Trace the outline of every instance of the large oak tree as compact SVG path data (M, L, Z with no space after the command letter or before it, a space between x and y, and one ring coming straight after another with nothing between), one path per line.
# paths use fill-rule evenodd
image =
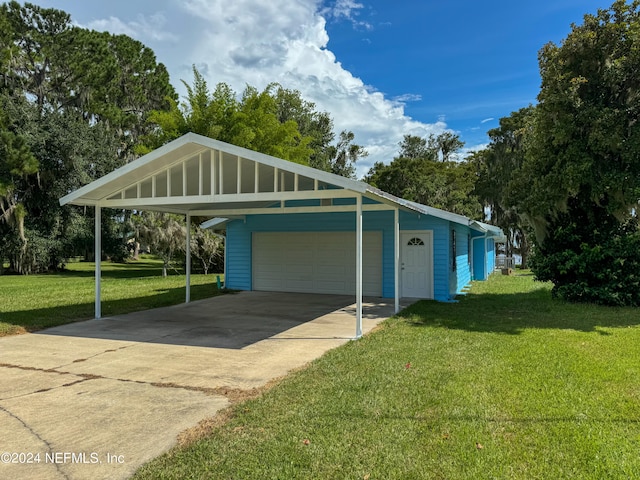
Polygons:
M638 230L638 214L640 195L640 23L640 1L619 1L594 15L586 15L582 25L573 25L570 33L560 45L549 43L540 51L539 60L542 83L531 125L532 130L527 140L525 160L511 187L521 193L516 206L526 215L535 229L537 244L532 264L538 279L553 281L555 293L570 300L619 305L640 305L640 234Z

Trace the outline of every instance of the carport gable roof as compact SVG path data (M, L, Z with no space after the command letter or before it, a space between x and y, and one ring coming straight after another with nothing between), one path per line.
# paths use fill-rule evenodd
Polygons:
M376 210L399 208L468 225L472 224L469 218L399 198L361 182L192 133L189 133L72 192L60 199L61 204L89 205L110 208L159 211L204 216L223 216L276 213L295 213L313 209L321 211L354 211L355 205L344 204L336 205L331 199L352 198L361 195L371 200L362 208ZM311 207L299 202L313 200L317 206Z

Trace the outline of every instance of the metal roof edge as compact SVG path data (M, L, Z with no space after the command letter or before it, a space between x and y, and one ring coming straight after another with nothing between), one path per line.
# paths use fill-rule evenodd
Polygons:
M401 198L371 186L368 186L368 191L377 196L381 197L389 202L397 204L397 205L416 212L450 221L466 226L470 226L473 221L468 217L433 207L421 204Z
M215 217L204 222L199 225L201 229L207 229L224 225L229 222L235 220L244 220L246 217L243 215L239 215L237 216L219 217Z
M497 226L478 221L473 221L473 224L476 226L478 230L483 232L487 238L493 238L500 243L506 242L506 236L501 228Z

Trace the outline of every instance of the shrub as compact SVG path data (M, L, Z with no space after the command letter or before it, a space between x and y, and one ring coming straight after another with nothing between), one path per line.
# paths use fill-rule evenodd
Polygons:
M531 261L531 267L538 280L554 282L552 293L556 296L572 302L585 302L603 305L618 306L640 306L640 232L636 218L621 223L609 216L600 215L598 205L589 212L581 215L574 210L563 214L552 223L552 228L543 244L537 247Z

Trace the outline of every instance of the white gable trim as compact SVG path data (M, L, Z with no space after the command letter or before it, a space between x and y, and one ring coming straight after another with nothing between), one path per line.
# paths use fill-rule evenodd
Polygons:
M257 212L262 207L255 202L265 202L261 205L268 208L273 201L343 198L356 198L362 195L380 204L461 224L499 237L501 229L472 221L467 217L400 198L364 183L226 143L193 133L189 133L60 198L60 204L91 205L116 208L147 209L178 213L204 213L219 216L218 211L232 212L250 209ZM252 170L249 162L253 162L255 187L247 189L241 186L244 169ZM273 176L274 187L267 190L258 188L261 175ZM188 191L187 178L198 177L196 192ZM228 178L237 179L235 187L223 186L225 171ZM280 177L285 173L295 185L283 187ZM223 170L220 164L236 161L230 172ZM178 192L171 192L173 183L176 183ZM306 183L305 187L297 185L299 180ZM194 164L196 158L200 158L198 167ZM328 211L318 207L315 211ZM270 167L265 172L262 166ZM210 159L203 162L203 156ZM191 176L186 172L191 168Z
M255 162L257 172L258 164L272 167L275 172L288 172L294 175L296 180L300 176L311 179L315 182L315 191L319 182L357 193L364 193L369 186L364 183L298 164L192 133L189 133L131 162L61 198L59 204L100 205L109 205L107 199L135 187L155 176L168 172L177 165L185 165L190 160L206 151L216 152L236 157L238 172L242 160ZM168 200L174 200L187 195L182 194L177 196L168 196ZM213 177L218 174L211 169L212 187L215 187ZM122 202L117 206L122 206L128 202Z

